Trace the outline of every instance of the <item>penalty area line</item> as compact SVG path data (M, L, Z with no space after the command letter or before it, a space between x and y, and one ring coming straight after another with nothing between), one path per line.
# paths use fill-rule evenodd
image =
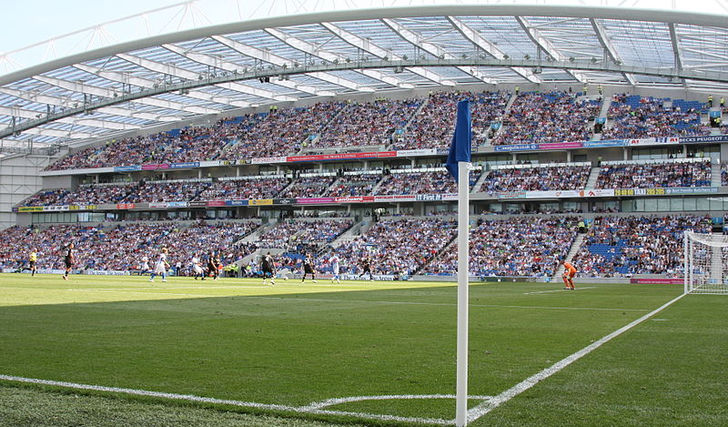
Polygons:
M455 421L435 418L406 417L384 414L377 414L332 410L323 408L337 404L367 400L404 399L455 398L450 395L402 395L380 396L367 396L333 399L323 402L319 402L300 407L276 404L269 404L204 397L194 395L160 392L137 389L102 386L60 381L38 379L0 374L0 381L51 386L69 389L113 393L201 403L259 409L272 411L339 416L350 416L365 419L423 424L452 425ZM481 399L488 399L488 396L476 396Z
M679 300L687 294L682 294L658 308L650 312L615 331L607 335L549 367L535 374L507 390L469 410L467 419L470 421L474 421L482 417L497 407L531 388L541 381L559 372L569 365L625 332L642 323Z

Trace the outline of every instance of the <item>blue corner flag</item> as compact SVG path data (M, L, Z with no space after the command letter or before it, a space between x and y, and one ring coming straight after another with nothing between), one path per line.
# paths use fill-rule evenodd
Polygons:
M458 162L471 162L471 141L472 137L471 124L471 115L468 100L463 100L458 102L457 109L457 114L456 125L446 164L447 169L457 182L458 180Z

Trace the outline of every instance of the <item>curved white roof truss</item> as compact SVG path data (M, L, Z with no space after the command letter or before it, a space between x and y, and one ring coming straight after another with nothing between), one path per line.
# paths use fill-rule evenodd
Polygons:
M345 11L283 17L206 27L105 47L0 76L0 147L78 145L122 133L205 116L237 114L239 110L283 103L310 102L344 95L478 84L499 85L560 84L598 84L702 90L706 92L728 91L728 23L723 16L602 8L499 5L478 6L442 6Z

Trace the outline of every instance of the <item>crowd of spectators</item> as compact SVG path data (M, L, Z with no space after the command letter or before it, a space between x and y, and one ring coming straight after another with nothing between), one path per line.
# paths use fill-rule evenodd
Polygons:
M274 156L296 153L311 140L315 138L327 123L331 121L346 104L340 101L317 103L308 107L301 107L281 109L274 108L261 120L245 132L236 135L237 143L220 155L221 159L237 160L243 158Z
M566 255L577 234L577 219L573 217L548 218L544 217L532 217L527 219L515 217L507 220L496 220L480 218L476 227L470 230L470 274L478 276L507 276L538 277L551 276L557 267L558 259ZM427 274L440 275L451 275L457 272L457 245L453 244L427 265L423 271Z
M608 113L608 123L601 139L645 138L652 137L683 136L708 136L711 132L708 126L701 123L701 111L693 109L682 110L680 106L672 104L669 99L646 97L640 97L636 95L618 94L613 97Z
M270 177L272 178L246 179L222 179L212 183L210 186L201 191L198 197L199 200L226 200L249 199L263 199L272 198L285 188L290 183L290 179L285 177Z
M385 176L379 187L375 190L375 195L400 195L423 194L434 194L457 193L457 185L448 171L443 168L442 170L428 171L417 171L398 173L391 173ZM472 187L479 177L480 171L472 170L470 173L470 186Z
M353 102L349 103L346 108L327 125L320 137L312 141L312 146L322 148L358 146L379 145L389 145L392 137L396 130L404 127L421 104L422 99L396 100L379 99L372 102L365 103Z
M585 187L591 171L591 166L587 164L578 166L560 165L549 165L533 167L502 168L494 169L488 172L479 190L483 192L536 191L571 190L583 189Z
M572 262L577 268L579 277L627 277L637 274L663 274L673 277L678 277L682 274L683 256L683 232L688 231L706 233L711 231L711 222L709 217L690 215L671 215L650 217L597 217L590 228L581 247Z
M630 163L602 165L594 188L645 188L668 187L699 187L711 185L711 163L709 159L698 161L682 161L647 163Z
M340 178L328 191L328 196L333 197L363 196L370 195L377 184L382 178L382 174L380 170L375 172L358 174L354 175L346 174Z
M492 141L492 145L502 145L532 143L551 143L589 140L592 133L594 120L598 115L601 102L561 91L553 91L547 93L529 92L519 95L512 105L502 124L503 128Z
M256 228L260 223L250 221L246 222L223 222L212 224L201 222L190 224L175 222L141 223L125 223L106 225L54 225L43 229L14 226L0 232L0 267L11 269L26 266L30 252L35 251L38 255L38 269L62 269L66 245L74 243L76 256L75 269L86 270L135 271L140 269L146 256L151 267L163 246L169 249L168 263L173 266L181 265L188 267L193 254L206 254L210 251L220 252L223 261L237 260L243 255L234 243Z
M266 248L294 249L300 245L309 245L317 247L330 243L337 237L353 225L352 219L328 219L306 220L295 220L289 219L280 221L262 233L257 239L258 246Z
M320 197L325 195L326 191L337 178L334 176L311 176L307 177L299 177L288 187L281 193L281 197L286 198L305 198Z
M428 217L430 218L409 218L383 219L375 223L363 234L351 241L331 250L321 257L321 268L325 271L331 271L328 261L334 253L341 259L342 273L355 274L362 274L362 262L366 257L371 259L371 269L374 274L390 274L402 277L413 274L439 252L455 237L457 228L456 222L451 219Z
M457 92L434 92L429 95L426 104L408 125L404 135L394 142L393 148L398 150L428 148L446 148L450 143L454 131L457 105L460 100L469 100L471 109L472 130L476 145L484 143L491 128L491 123L500 121L504 113L510 94L506 92L480 92L476 93L456 91Z

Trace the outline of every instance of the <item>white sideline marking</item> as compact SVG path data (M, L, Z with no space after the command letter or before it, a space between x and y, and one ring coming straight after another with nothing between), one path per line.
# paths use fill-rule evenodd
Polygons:
M565 290L563 289L555 289L557 290L553 290L537 291L523 293L526 295L537 294L551 293L558 292L562 292ZM594 289L597 287L582 287L574 289L577 290Z
M541 381L560 371L572 363L593 351L609 341L648 319L682 298L685 294L681 295L666 303L660 307L619 329L605 336L586 347L561 360L550 367L543 370L537 373L487 401L480 404L468 411L468 421L474 421L521 393L531 388Z
M122 388L83 384L68 382L28 378L0 374L0 380L23 383L36 384L80 390L86 390L124 394L214 404L279 411L327 415L350 416L367 419L426 424L453 425L455 420L448 420L433 418L403 417L391 415L329 410L321 409L328 406L350 402L369 400L414 399L426 399L455 398L455 395L401 395L379 396L362 396L333 399L300 407L221 399L189 395L142 390L138 389ZM471 396L469 398L487 400L492 398L488 396Z

